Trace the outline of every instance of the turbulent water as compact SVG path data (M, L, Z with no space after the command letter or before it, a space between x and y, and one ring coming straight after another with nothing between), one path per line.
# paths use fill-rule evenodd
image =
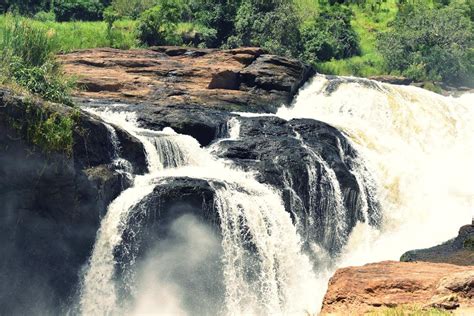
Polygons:
M200 313L188 306L184 300L186 289L176 282L160 283L168 270L163 271L159 264L178 265L184 260L197 265L206 265L204 251L218 246L224 287L223 301L209 299L209 305L221 304L208 310L222 314L301 314L318 311L330 275L339 266L399 258L404 251L434 245L455 235L460 226L469 222L474 208L473 95L466 95L461 98L443 97L421 89L383 84L363 79L317 76L301 90L292 107L281 107L276 115L287 120L294 118L313 118L330 124L342 130L360 154L351 171L362 189L363 202L366 194L380 202L382 225L376 229L369 225L366 202L358 205L367 220L357 225L350 236L345 235L347 216L339 183L331 167L296 134L301 146L308 151L310 159L306 167L309 175L310 209L319 203L327 203L331 212L324 225L327 230L326 239L344 249L340 256L331 258L319 245L312 245L313 255L302 251L303 240L284 207L281 195L276 189L258 182L252 173L238 169L231 162L216 158L213 153L219 148L219 141L205 149L192 137L178 134L168 128L160 132L139 128L134 113L119 111L110 107L88 109L104 119L114 147L113 160L119 170L131 174L129 163L120 158L120 146L113 125L126 130L142 142L147 155L148 173L134 177L133 185L112 202L102 222L90 261L83 278L79 307L83 315L132 314L154 313L187 315ZM124 307L120 299L115 278L116 261L114 250L121 242L130 211L157 187L173 177L188 177L208 180L215 193L214 203L220 219L221 240L192 220L177 224L186 226L186 248L190 258L185 259L158 247L156 258L139 267L146 284L131 285L134 298ZM317 174L316 163L329 184L326 201L314 201ZM228 121L228 142L240 138L239 118ZM300 207L302 202L295 199L292 207ZM182 237L183 229L177 229L176 233ZM149 280L161 280L152 286ZM310 261L319 257L318 265ZM192 260L194 253L200 259ZM245 117L253 114L238 113Z
M143 143L147 154L149 173L135 178L133 186L125 191L111 203L105 217L102 221L88 269L85 273L80 301L81 312L85 315L96 315L122 313L139 313L150 308L140 306L142 292L137 295L137 309L120 306L114 275L116 263L114 256L114 248L120 244L130 210L154 189L161 179L184 176L216 182L220 184L215 186L216 195L215 202L221 221L223 258L222 258L225 289L225 304L215 309L226 314L295 314L310 310L314 303L310 290L315 287L316 281L309 259L301 250L301 241L277 191L256 181L253 175L234 168L227 162L215 159L207 150L201 148L196 140L189 136L179 135L169 129L159 132L138 128L133 113L108 111L100 111L88 109L108 122L124 128ZM173 313L184 314L194 312L183 308L178 299L172 307L166 305L166 310L160 310L161 306L155 306L155 313ZM238 121L229 121L229 139L238 137ZM255 251L248 251L249 236Z
M285 119L298 118L311 118L326 122L340 129L347 135L361 155L363 162L371 172L375 182L367 186L376 187L383 212L383 225L381 230L375 230L361 223L351 235L341 265L359 264L387 259L396 259L407 250L432 246L455 236L460 226L470 223L474 205L474 171L472 163L474 159L474 94L466 94L459 98L445 97L413 86L396 86L358 78L331 77L317 76L299 93L292 107L279 109L277 115Z

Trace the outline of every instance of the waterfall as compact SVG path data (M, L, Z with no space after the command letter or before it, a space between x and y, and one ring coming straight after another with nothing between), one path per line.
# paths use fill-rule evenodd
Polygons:
M133 184L111 203L101 225L89 264L84 274L80 302L81 312L86 315L158 313L175 312L181 315L197 313L182 305L179 286L169 285L159 291L164 297L151 309L142 302L156 301L156 293L141 293L142 287L131 293L136 296L137 306L121 306L115 277L116 261L114 250L121 242L130 212L159 186L174 178L184 177L206 180L214 191L214 207L220 219L221 259L224 289L222 306L217 310L222 314L300 314L317 312L327 287L327 281L337 267L398 258L406 250L432 246L454 236L461 225L470 223L474 202L473 138L474 134L472 94L460 98L444 97L415 87L397 86L359 78L317 76L300 91L291 107L281 107L276 116L288 120L295 118L312 118L335 126L346 136L359 155L345 155L344 146L338 138L333 146L353 177L359 190L356 202L359 222L348 236L346 201L351 193L343 192L336 176L337 168L309 145L310 141L293 129L293 135L307 154L302 162L307 171L309 192L304 201L295 189L299 182L288 171L282 170L284 188L290 196L288 213L285 209L280 191L257 181L254 174L240 169L228 161L216 157L222 141L235 142L242 139L241 122L245 117L270 115L266 114L236 113L227 123L227 138L216 141L207 148L202 148L194 138L176 133L170 128L158 131L140 128L134 112L121 112L108 107L88 110L105 120L114 148L113 160L120 160L120 145L114 126L122 128L138 139L144 146L149 170L147 174L134 176ZM322 234L321 243L307 242L297 210L306 211L306 224ZM205 229L193 227L193 220L186 220L186 230L201 232L202 244L191 243L192 247L205 248L216 241L202 237ZM145 265L150 273L156 269L159 260ZM333 247L342 249L342 253L335 257L328 251ZM320 222L315 214L318 206L325 213ZM279 166L277 155L274 164ZM160 305L166 300L166 308Z
M105 122L102 122L106 128L108 132L110 141L112 145L112 165L116 171L124 175L130 179L133 172L133 167L129 161L120 157L121 153L121 148L119 139L115 128L111 125Z
M365 79L345 77L327 77L318 75L300 91L292 107L281 107L276 115L286 119L299 118L311 118L326 122L338 128L346 134L364 161L355 163L353 170L359 183L366 188L365 194L377 194L383 211L383 223L380 231L359 223L350 237L341 265L356 264L391 259L397 260L403 252L411 249L429 247L455 236L460 226L470 222L474 203L473 137L474 133L473 110L473 94L467 94L460 98L446 97L416 87L385 84ZM369 169L371 176L367 176Z
M323 238L321 242L327 250L333 248L340 249L345 245L347 236L347 211L344 206L342 192L334 170L328 164L321 156L309 147L299 133L294 131L298 140L300 141L301 145L310 155L310 161L306 165L308 174L309 188L309 197L308 218L311 219L315 218L316 208L321 205L329 213L324 215L324 223L320 223L314 228L323 232ZM323 192L318 192L318 177L323 185L320 187ZM315 166L322 167L319 173ZM310 227L316 224L310 222ZM321 200L316 198L321 195ZM342 153L340 157L345 157Z
M130 210L139 205L142 199L151 193L161 179L176 177L189 177L208 180L215 191L215 203L221 222L223 256L222 260L225 290L225 305L221 311L226 314L302 314L306 311L315 312L318 308L311 291L317 284L310 260L302 251L302 241L291 221L290 215L285 209L279 192L272 188L255 180L253 174L242 171L222 160L216 158L211 154L212 148L203 149L195 139L189 136L176 134L170 128L160 132L139 128L134 114L105 109L88 109L93 113L100 116L108 123L121 127L142 142L146 151L149 173L135 177L132 187L124 191L110 205L101 225L88 267L84 274L80 300L80 308L83 315L100 315L134 313L132 308L123 309L120 305L114 275L117 262L114 257L114 249L120 244ZM235 118L229 122L229 139L239 138L239 121ZM171 310L183 312L183 308L178 306Z

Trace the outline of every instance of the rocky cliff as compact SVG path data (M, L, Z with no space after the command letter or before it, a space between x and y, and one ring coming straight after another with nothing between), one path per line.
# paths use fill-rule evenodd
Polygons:
M243 48L224 51L220 50L176 47L156 47L156 48L126 51L111 49L102 49L84 50L60 56L66 72L78 77L78 83L85 89L77 95L81 97L112 100L129 103L143 102L160 106L193 105L220 109L258 112L273 112L283 104L289 104L300 86L315 73L312 68L295 60L268 54L260 48Z
M329 283L329 287L323 302L322 315L362 315L366 313L380 311L390 307L402 307L411 308L415 306L422 309L436 308L447 310L454 310L461 315L471 315L474 310L474 266L465 267L447 264L418 262L414 263L387 261L378 263L368 264L361 267L350 267L339 269L331 279Z
M31 98L21 97L5 90L0 90L0 241L2 251L0 283L1 313L11 314L50 313L49 306L59 306L69 302L78 282L80 269L86 262L94 243L97 230L107 206L130 182L112 163L113 145L105 125L97 118L77 110ZM136 173L144 172L146 167L143 146L126 132L118 129L117 134ZM50 137L64 137L60 143ZM62 148L54 147L55 143Z

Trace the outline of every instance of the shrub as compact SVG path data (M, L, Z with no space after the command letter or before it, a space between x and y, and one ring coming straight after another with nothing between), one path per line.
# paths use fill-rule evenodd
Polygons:
M72 82L64 78L55 61L53 53L56 45L53 36L46 29L34 25L31 21L18 17L8 16L5 21L5 27L1 30L0 39L0 46L3 48L0 56L0 67L3 73L8 75L2 80L9 80L29 90L30 92L38 94L47 100L68 104L72 104L69 96L69 92L72 87Z
M158 0L113 0L111 3L110 9L113 10L118 17L123 18L123 17L136 19L145 11L149 9L158 4Z
M104 9L103 3L98 0L56 0L54 7L54 12L58 21L62 22L63 21L79 20L86 21L96 21L102 19L102 13Z
M180 40L175 31L181 16L182 9L183 9L179 2L171 0L162 0L160 4L142 13L139 22L140 22L137 28L138 38L141 43L149 45L179 44Z
M36 26L29 20L15 16L8 15L5 21L5 26L1 31L0 42L2 49L2 54L1 56L3 61L8 61L10 57L15 56L21 59L26 64L29 66L41 66L51 59L56 43L50 34L44 28Z
M273 0L269 1L251 0L244 0L238 10L235 22L235 34L228 39L228 44L230 47L245 46L259 46L267 49L272 53L289 56L298 56L300 49L300 34L299 30L300 20L295 8L293 1L287 0Z
M235 32L235 21L238 9L242 1L238 0L231 1L227 0L190 0L188 3L188 18L203 26L207 29L207 34L213 34L214 40L208 39L209 43L206 45L209 47L218 47L226 43L228 38Z
M208 47L212 47L216 40L217 34L216 30L198 24L186 23L180 23L177 28L176 32L181 35L182 42L184 45L207 48Z
M34 19L43 22L54 22L56 19L55 13L52 11L47 11L49 12L44 11L40 11L34 15Z
M26 88L31 92L42 96L46 100L61 103L68 105L72 105L72 101L69 95L69 93L73 86L73 82L69 80L65 80L59 75L55 65L49 62L37 67L27 65L19 57L13 57L9 65L9 73L14 82Z
M71 110L70 113L60 113L48 107L26 103L26 112L22 122L15 122L14 125L21 127L27 141L41 148L44 152L49 153L54 151L64 153L71 157L73 150L73 131L78 115L77 109Z
M338 59L346 58L360 54L360 49L357 35L351 25L352 12L347 8L339 6L335 6L331 8L323 10L314 20L306 25L302 29L303 56L306 60L315 61L327 61L333 58Z
M469 80L474 70L474 55L472 48L474 41L473 25L464 11L454 5L435 10L419 6L407 11L401 11L391 26L391 30L378 36L378 47L384 58L387 67L389 71L401 73L406 76L419 80L442 80L453 83Z
M46 11L50 9L50 0L2 0L0 6L3 12L9 11L18 12L25 15L33 15L40 11Z

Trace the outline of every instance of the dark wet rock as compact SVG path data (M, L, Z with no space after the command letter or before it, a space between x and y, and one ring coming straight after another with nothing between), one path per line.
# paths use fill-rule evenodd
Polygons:
M470 266L474 265L474 225L467 225L460 228L458 236L440 245L425 249L413 250L407 252L402 255L400 261L405 262L419 261L439 263L448 263L452 264Z
M72 113L73 109L45 102L19 97L6 90L0 90L0 246L2 250L0 285L0 314L35 314L39 312L47 314L63 313L60 308L69 304L78 284L79 272L91 253L100 221L109 203L124 189L130 185L130 179L123 173L116 171L112 163L112 146L107 130L101 122L85 113ZM32 128L36 118L30 116L38 110L45 115L52 112L59 116L74 115L76 122L73 132L74 145L71 152L48 151L31 143L25 134L28 128ZM145 159L142 146L126 132L120 130L119 137L130 152L130 158L137 158L132 163L135 169L142 172Z
M122 241L115 249L115 256L117 263L117 269L118 279L124 281L122 296L129 297L129 286L136 281L135 275L129 275L130 271L136 271L136 266L142 259L146 258L148 252L154 248L161 241L169 237L171 226L179 218L186 215L191 215L209 226L215 233L219 235L219 217L214 205L214 190L212 185L221 185L217 183L211 184L206 180L183 177L158 179L155 189L133 208L129 214L125 230L122 235Z
M408 78L401 76L384 75L381 75L377 76L372 76L368 78L368 79L391 84L400 85L410 85L413 81L413 79Z
M170 127L178 133L189 135L196 139L202 146L206 146L215 140L226 136L227 130L227 122L231 115L227 112L209 109L197 106L170 106L153 108L143 105L137 105L129 109L133 111L136 111L140 125L146 128L159 131L166 127Z
M146 240L151 243L158 238L163 237L166 229L172 221L185 214L192 214L201 218L215 227L219 227L219 218L214 207L214 190L211 185L207 180L182 177L175 178L166 178L159 180L153 192L144 198L129 214L128 221L126 230L123 235L123 247L130 245L136 245ZM117 254L122 253L127 255L127 251L117 251ZM136 241L138 237L142 241ZM143 237L149 235L147 239ZM119 258L124 255L118 255Z
M381 91L382 89L380 83L376 81L363 78L351 77L342 77L329 75L325 77L329 80L329 81L325 88L324 93L329 95L336 91L342 85L346 83L355 83L367 88Z
M321 244L332 253L337 253L343 243L330 233L337 223L326 224L333 220L334 201L328 196L332 189L327 169L323 164L333 171L339 183L345 209L345 237L350 232L357 222L366 220L362 211L363 199L367 197L369 223L377 226L381 220L377 204L369 193L361 194L361 190L365 190L359 183L352 172L357 154L341 132L327 124L313 120L293 120L288 122L276 117L268 116L253 118L238 118L241 123L240 136L239 140L225 140L219 143L218 156L229 159L245 170L256 170L258 181L275 186L282 191L286 208L298 223L307 242L315 241ZM313 167L316 174L313 176L309 169Z
M141 221L134 216L144 216L148 217L147 223L158 224L154 221L160 221L160 225L166 223L183 214L191 213L203 218L208 222L216 226L220 225L218 216L214 210L214 189L207 180L183 177L176 178L164 178L159 182L151 195L147 196L137 208L132 211L130 219L131 226L136 225ZM153 221L150 221L151 217Z
M214 203L215 187L223 184L215 182L211 183L205 180L183 177L158 179L155 189L130 211L125 230L122 235L122 242L115 248L116 268L116 280L120 283L119 294L121 301L126 303L133 295L133 288L140 285L140 275L141 267L151 261L155 263L153 271L147 273L154 276L159 275L161 280L175 282L186 289L180 299L185 309L201 314L217 314L222 306L225 296L225 290L222 266L222 250L219 217ZM160 260L165 260L165 267L156 263Z

